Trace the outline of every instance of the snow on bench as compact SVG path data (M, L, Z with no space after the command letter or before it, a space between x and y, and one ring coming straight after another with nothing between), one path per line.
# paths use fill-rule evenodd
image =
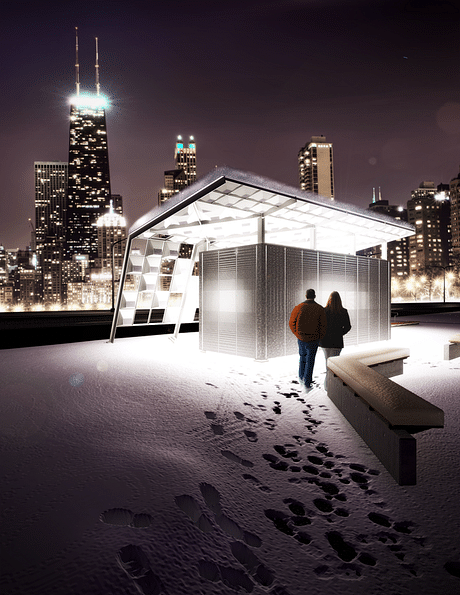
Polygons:
M411 354L407 348L385 348L377 350L328 358L327 391L329 397L372 450L400 485L416 485L416 441L411 434L428 429L444 427L444 411L389 379L403 373L403 360Z
M449 344L444 344L444 360L451 360L460 357L460 332L449 339Z

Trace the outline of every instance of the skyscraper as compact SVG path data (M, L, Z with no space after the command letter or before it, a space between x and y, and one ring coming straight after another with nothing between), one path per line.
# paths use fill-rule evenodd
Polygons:
M196 144L193 136L189 136L189 142L186 148L180 135L175 146L175 168L184 171L186 182L186 186L188 186L195 182L197 177L196 160Z
M87 255L90 267L94 265L97 254L97 220L109 209L111 196L108 150L105 108L108 106L106 98L100 94L98 55L98 41L96 37L96 94L80 93L78 53L78 34L76 40L76 95L71 98L69 148L67 215L66 259L70 259L76 255Z
M455 179L454 177L450 183L449 191L451 204L451 220L452 242L452 252L455 257L460 257L460 172Z
M101 274L108 272L116 273L115 277L119 278L122 267L125 248L126 228L126 220L114 210L112 202L111 201L110 210L98 219L97 223L98 245L98 256L96 260L96 266ZM114 269L112 272L112 264Z
M161 204L186 187L195 182L197 178L196 155L196 144L193 136L190 136L188 146L185 146L182 136L178 136L175 148L175 169L164 171L164 177L165 181L164 186L158 193L158 203Z
M325 136L313 136L310 142L303 147L298 153L299 175L300 186L302 190L309 191L334 200L334 183L333 154L332 143L327 143Z
M394 279L407 277L410 273L409 260L409 237L398 239L387 243L386 251L382 249L381 245L374 246L357 252L358 255L375 258L384 258L389 261L392 280ZM407 210L400 205L390 205L388 200L382 200L380 190L379 192L379 200L375 200L375 193L373 202L369 205L368 210L378 212L389 216L395 219L407 222L408 219Z
M66 199L68 176L68 166L67 162L52 161L34 162L35 200L35 234L37 261L37 271L39 279L39 298L46 303L58 303L62 301L62 272L61 265L64 253L66 221Z
M410 265L411 273L423 272L429 269L441 268L449 265L450 240L450 204L448 198L436 188L434 183L430 181L425 181L420 184L419 188L412 191L411 198L407 203L408 221L414 225L416 230L415 234L409 238L410 256Z

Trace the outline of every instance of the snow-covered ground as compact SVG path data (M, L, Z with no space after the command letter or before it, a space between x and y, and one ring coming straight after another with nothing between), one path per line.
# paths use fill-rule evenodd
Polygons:
M460 593L459 447L460 425L460 360L443 361L443 346L451 335L460 331L460 314L419 317L420 325L393 328L391 344L412 349L403 375L392 379L445 410L446 428L418 434L418 485L399 487L319 387L305 396L296 382L297 355L263 362L198 351L198 334L181 335L175 344L166 336L135 338L8 350L0 352L2 375L0 404L1 518L0 594L9 595L167 594L171 595L248 593L279 595L352 594L381 595ZM318 352L315 377L322 382L325 359Z

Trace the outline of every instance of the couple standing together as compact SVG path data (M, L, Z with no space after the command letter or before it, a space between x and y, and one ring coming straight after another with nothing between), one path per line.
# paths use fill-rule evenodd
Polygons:
M298 342L300 359L299 364L299 379L308 391L312 388L312 376L316 353L319 345L323 349L326 361L329 357L339 355L344 345L343 336L352 328L347 310L343 307L339 293L333 290L325 308L315 302L316 295L314 289L308 289L306 293L306 301L296 306L291 313L289 324L291 330L297 338Z

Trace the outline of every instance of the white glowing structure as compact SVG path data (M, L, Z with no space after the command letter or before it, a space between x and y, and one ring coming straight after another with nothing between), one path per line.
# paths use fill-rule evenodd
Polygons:
M345 254L334 253L264 243L200 253L200 349L250 357L261 360L294 354L298 351L297 340L290 330L288 323L294 305L304 301L306 288L314 288L317 295L316 301L324 306L331 292L336 290L340 293L344 306L348 309L352 326L351 330L344 338L345 346L390 339L390 282L388 261Z
M205 349L250 356L261 359L291 352L293 343L285 328L292 308L304 298L306 289L313 286L321 303L325 303L330 292L336 290L342 293L344 304L349 310L355 330L349 338L357 343L389 338L389 263L355 256L357 250L412 235L413 227L405 222L335 201L257 176L228 168L218 168L140 219L130 229L111 335L112 342L118 327L137 325L164 324L175 325L175 334L182 323L196 320L199 314L201 346Z
M91 110L106 110L109 106L109 102L108 98L102 95L96 95L89 93L84 92L77 96L77 95L72 96L69 101L70 105L72 105L76 107L80 110L86 109Z

